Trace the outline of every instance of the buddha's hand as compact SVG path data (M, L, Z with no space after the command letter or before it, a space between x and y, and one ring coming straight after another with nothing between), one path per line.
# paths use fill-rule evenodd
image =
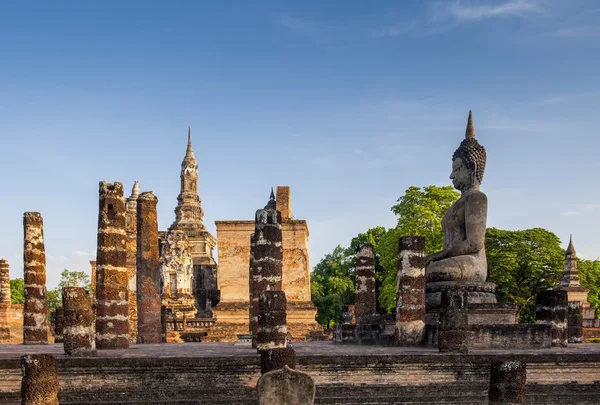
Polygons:
M444 251L440 251L427 256L425 259L425 266L427 267L430 263L444 259L446 256L446 252Z

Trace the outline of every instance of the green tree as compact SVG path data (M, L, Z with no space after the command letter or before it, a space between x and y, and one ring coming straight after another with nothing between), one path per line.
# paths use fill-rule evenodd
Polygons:
M82 287L91 292L91 283L88 274L82 271L69 271L68 269L64 269L61 273L61 279L56 288L47 291L47 301L50 311L54 311L58 307L62 307L62 291L63 287Z
M530 323L535 321L535 295L539 291L554 287L558 284L562 275L564 264L564 251L560 246L560 239L553 233L542 228L535 228L526 230L510 231L493 228L488 228L486 232L486 250L488 265L488 281L495 283L497 287L496 294L500 302L517 303L520 307L518 315L520 323Z
M24 293L24 278L14 279L10 280L11 302L13 304L24 304L25 300Z
M588 260L578 259L578 272L581 285L590 289L588 296L588 301L592 308L596 309L596 317L600 319L600 260Z
M345 249L338 245L332 252L328 254L314 267L311 279L311 295L313 302L318 309L317 317L317 321L326 327L330 327L332 324L340 322L345 306L354 302L354 290L355 270L351 259L348 255L348 249Z
M426 253L428 254L442 250L443 246L443 240L442 219L449 207L460 198L460 193L449 186L440 187L433 185L421 188L414 186L409 187L404 194L390 210L399 217L396 227L388 230L380 236L377 251L381 257L380 262L385 271L378 300L381 307L388 313L395 307L396 301L397 267L397 259L399 239L405 236L422 236L426 238Z

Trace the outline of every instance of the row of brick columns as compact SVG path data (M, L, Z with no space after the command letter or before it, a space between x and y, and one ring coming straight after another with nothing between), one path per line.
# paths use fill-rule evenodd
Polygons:
M129 347L128 299L128 280L126 262L125 202L122 183L112 183L100 182L97 248L97 257L93 283L96 306L95 315L92 310L90 294L81 288L63 288L63 308L55 312L56 342L65 342L65 353L71 355L93 352L97 349L121 349ZM137 305L139 310L138 343L160 343L162 338L159 260L158 244L157 199L151 192L140 193L137 202ZM25 212L24 217L24 251L23 256L25 293L23 339L24 344L47 344L49 327L46 291L46 265L42 216L36 212ZM10 290L8 276L8 261L0 260L0 306L5 300L10 301Z

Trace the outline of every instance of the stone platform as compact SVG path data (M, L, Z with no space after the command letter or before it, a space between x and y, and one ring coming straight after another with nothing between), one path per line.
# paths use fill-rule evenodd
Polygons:
M527 404L597 404L600 396L600 344L579 344L545 350L479 350L467 355L440 353L435 349L423 347L408 348L365 346L340 346L327 342L294 343L297 354L297 369L309 373L315 380L317 388L316 404L487 404L490 363L494 360L519 360L527 363ZM87 358L66 358L61 344L42 346L0 345L0 404L18 404L21 376L19 357L23 354L52 353L58 358L61 405L78 404L222 404L257 404L254 387L260 375L259 357L253 349L228 343L186 343L178 344L133 345L128 350L100 351L98 356Z

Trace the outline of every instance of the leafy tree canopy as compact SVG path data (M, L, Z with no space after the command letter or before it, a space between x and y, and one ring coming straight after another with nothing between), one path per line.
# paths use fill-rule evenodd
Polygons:
M24 304L25 300L24 293L24 278L14 279L10 280L11 300L11 304Z
M578 262L578 272L581 285L590 289L588 296L588 301L592 307L596 310L596 318L600 318L600 260L580 260Z
M560 239L553 233L542 228L535 228L526 230L510 231L493 228L488 228L486 232L486 250L488 265L488 281L495 283L497 287L496 294L500 302L510 302L520 305L519 323L535 322L535 295L539 291L558 286L564 267L564 251L560 246Z

